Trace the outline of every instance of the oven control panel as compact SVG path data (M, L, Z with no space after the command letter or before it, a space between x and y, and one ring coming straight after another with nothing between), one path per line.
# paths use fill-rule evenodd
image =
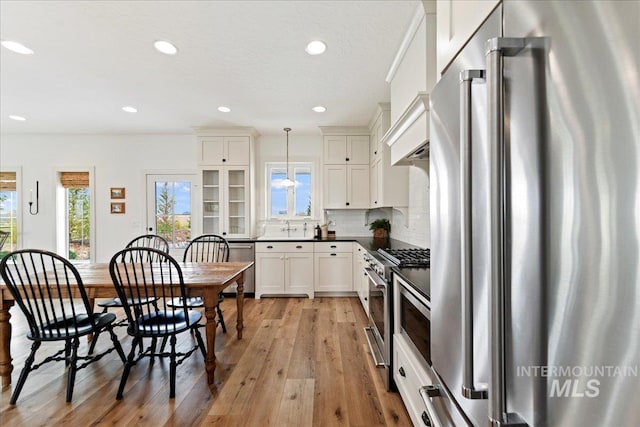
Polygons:
M364 253L363 258L370 268L380 277L389 282L391 278L391 270L392 264L388 262L379 256L369 253Z

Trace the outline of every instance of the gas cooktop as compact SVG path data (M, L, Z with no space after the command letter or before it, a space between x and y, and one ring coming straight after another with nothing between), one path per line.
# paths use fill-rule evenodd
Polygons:
M396 266L404 268L414 267L419 268L430 268L430 249L378 249L378 253L384 257L387 260Z

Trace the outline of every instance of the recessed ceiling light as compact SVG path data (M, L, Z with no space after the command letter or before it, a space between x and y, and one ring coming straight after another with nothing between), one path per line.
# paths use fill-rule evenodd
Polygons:
M305 51L310 55L317 55L321 54L325 52L327 47L325 43L321 41L317 40L313 40L315 41L312 41L306 46Z
M311 109L316 112L321 113L326 111L326 107L322 106L316 106Z
M9 115L9 118L18 121L26 121L26 118L21 116L13 115Z
M231 111L231 109L225 106L220 106L216 109L221 112L227 113Z
M4 47L16 53L27 55L35 54L33 53L35 52L22 44L18 42L6 40L3 40L1 43Z
M177 52L177 48L171 43L167 41L159 40L155 42L154 43L154 47L159 51L162 53L169 55L175 55Z
M135 107L131 106L125 106L121 108L123 109L122 110L129 113L137 113L138 110Z

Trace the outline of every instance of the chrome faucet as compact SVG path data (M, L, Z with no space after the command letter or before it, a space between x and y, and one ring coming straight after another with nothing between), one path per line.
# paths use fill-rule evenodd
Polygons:
M291 227L290 225L290 221L288 220L285 221L286 226L281 229L282 232L286 231L287 233L287 237L290 237L290 233L291 231L295 231L298 229L295 227Z

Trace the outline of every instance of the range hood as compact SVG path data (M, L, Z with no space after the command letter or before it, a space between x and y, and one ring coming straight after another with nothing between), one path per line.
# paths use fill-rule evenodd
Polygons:
M421 145L415 150L411 153L404 157L405 160L410 161L425 160L429 158L429 142L428 140Z
M395 123L391 127L383 137L382 141L388 145L391 149L391 165L408 165L412 164L416 161L423 161L428 159L429 151L429 95L425 92L419 92Z

